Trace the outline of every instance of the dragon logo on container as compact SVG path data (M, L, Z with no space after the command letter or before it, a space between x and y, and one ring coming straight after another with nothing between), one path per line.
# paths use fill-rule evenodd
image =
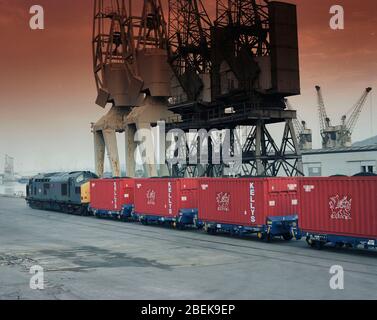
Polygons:
M228 212L230 211L230 194L225 192L221 192L216 195L217 209L217 211Z
M153 190L149 189L146 194L147 200L147 204L150 205L155 205L156 203L156 192Z
M252 223L254 223L256 222L255 213L256 210L255 205L255 187L254 183L250 183L249 189L250 201L251 220Z
M331 212L331 216L330 214L331 219L342 220L350 220L352 219L351 215L352 205L352 198L348 199L348 197L347 196L341 197L337 195L330 198L329 205Z

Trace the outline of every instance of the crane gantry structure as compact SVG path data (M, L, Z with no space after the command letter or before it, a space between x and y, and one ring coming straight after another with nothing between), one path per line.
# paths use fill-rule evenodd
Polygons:
M167 100L171 95L170 85L172 72L168 60L168 41L167 26L160 0L144 0L141 15L135 15L133 11L133 0L95 0L93 26L93 45L94 71L98 94L96 102L99 106L104 107L108 104L112 106L109 112L97 122L93 126L95 150L96 172L101 177L104 172L104 159L106 149L109 156L113 176L120 176L121 172L116 133L126 133L126 154L127 174L135 176L135 160L134 155L138 145L134 138L136 131L142 129L152 130L152 124L162 119L173 115L167 108ZM148 175L157 176L159 168L154 165L153 152L147 154L148 159L144 168Z
M96 103L102 107L111 106L109 112L93 125L97 174L102 175L104 170L104 156L107 149L114 176L120 176L120 168L116 137L117 132L126 133L126 174L133 177L135 173L134 153L140 143L133 140L138 129L152 129L159 120L167 120L166 130L179 129L187 133L190 129L199 130L228 129L232 132L241 127L249 129L242 147L242 175L301 175L303 171L301 154L294 128L295 111L287 109L284 99L290 96L300 94L300 87L296 6L285 2L258 0L216 0L216 20L212 23L202 0L168 0L169 20L166 24L162 0L143 0L141 15L134 14L134 0L95 0L93 30L93 65L98 94ZM144 171L149 176L166 175L166 166L148 165L154 162L154 147L150 146ZM210 176L224 175L225 164L219 165L209 162L200 173ZM268 127L277 123L285 124L280 146L270 133ZM197 175L199 170L188 170L189 165L182 168L169 168L172 176ZM230 132L230 154L234 153L236 137ZM208 148L212 150L212 139L208 138Z
M323 149L337 148L350 147L352 146L352 134L356 126L365 104L369 94L373 89L370 87L366 88L360 98L357 102L350 110L347 114L352 114L347 118L346 114L342 116L340 125L332 125L331 120L328 116L325 105L321 87L317 85L315 88L317 93L319 121L320 123L320 131L322 139L322 145Z
M209 84L209 78L205 76L210 74L211 62L210 56L211 40L211 31L212 23L204 6L202 0L168 0L169 10L169 22L168 26L169 34L169 59L176 77L179 83L173 84L176 90L173 94L175 98L174 104L187 100L194 101L198 99L204 99L208 101L208 97L206 98L200 95L204 87L208 88Z
M203 79L210 79L210 86L204 85L198 99L194 100L188 98L184 101L179 97L171 100L176 103L170 109L181 116L181 121L171 125L186 131L204 128L208 131L215 129L235 129L247 128L246 138L242 142L242 174L251 175L301 175L303 171L300 148L294 130L293 121L296 117L296 112L286 109L284 97L300 94L296 6L278 1L237 0L216 0L216 19L210 29L210 48L205 52L210 52L210 71L203 74L197 73ZM269 126L276 123L284 123L285 125L281 143L277 142L269 131ZM206 167L205 174L211 176L224 175L226 166L209 163ZM192 175L184 165L180 170L175 170L174 175ZM233 133L229 133L232 142L231 155L234 151L237 138ZM209 139L209 154L213 147ZM183 54L177 51L178 56Z

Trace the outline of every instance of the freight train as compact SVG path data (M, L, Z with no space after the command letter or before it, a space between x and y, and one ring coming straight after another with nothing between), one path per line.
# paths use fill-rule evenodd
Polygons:
M99 217L108 217L128 221L136 221L145 224L167 224L179 229L190 228L203 229L210 234L225 233L240 235L256 234L260 239L270 240L277 236L287 240L305 238L311 247L321 248L328 243L338 246L373 248L377 248L377 176L367 177L362 176L350 177L308 178L303 177L285 178L186 178L182 179L166 178L135 179L131 178L107 179L99 179L91 172L75 172L40 175L30 179L27 189L27 202L33 208L91 215Z

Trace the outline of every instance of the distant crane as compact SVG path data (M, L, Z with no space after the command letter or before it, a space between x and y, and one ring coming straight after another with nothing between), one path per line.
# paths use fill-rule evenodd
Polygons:
M347 116L345 114L341 119L341 125L332 126L330 119L327 114L321 88L320 86L316 86L317 97L318 103L318 110L320 125L320 131L322 139L322 148L327 149L341 147L348 147L352 146L352 134L355 127L365 104L367 98L372 89L371 87L366 88L362 96L357 102L350 110L347 114L351 113L351 115L347 120Z
M322 139L322 147L325 149L330 148L335 146L336 139L334 139L333 130L334 127L331 126L331 121L327 114L327 113L323 97L321 88L320 86L316 86L315 88L317 93L317 105L319 117L320 127L320 131Z
M294 119L293 122L298 142L299 142L299 146L301 150L311 150L312 148L312 130L307 128L307 126L306 121L302 120L299 115L297 115L297 119ZM285 99L286 107L287 105L288 110L295 110L291 104L288 99Z
M372 90L372 87L367 87L360 98L350 111L347 114L351 113L351 117L347 118L347 115L343 115L342 120L342 129L340 135L340 140L342 144L343 145L347 146L351 146L352 144L352 134L355 128L364 106L369 94Z
M3 181L7 182L11 182L15 181L14 168L14 158L9 156L10 155L5 155L4 173L4 177Z

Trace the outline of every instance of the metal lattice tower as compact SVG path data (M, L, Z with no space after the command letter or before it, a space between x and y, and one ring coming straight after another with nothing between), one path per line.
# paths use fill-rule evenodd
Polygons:
M339 140L342 146L346 146L347 147L352 146L352 135L355 128L362 112L363 108L372 89L373 88L369 87L365 89L362 95L356 103L350 110L347 114L351 114L347 119L347 115L344 115L341 120L342 121Z
M230 149L225 152L232 155L240 146L234 131L241 127L249 127L246 142L242 141L242 174L251 175L303 175L302 159L296 135L294 131L293 121L296 117L296 111L286 109L284 97L300 94L298 53L297 19L296 6L284 2L256 0L216 0L216 21L210 28L208 45L210 61L210 85L203 90L207 97L210 90L210 99L203 100L194 95L185 100L179 97L172 106L172 110L181 115L181 119L168 127L172 129L176 126L187 132L191 129L205 128L208 132L213 129L230 129ZM185 75L192 65L197 66L186 59L176 60L184 57L185 41L181 35L189 23L183 17L184 7L189 1L183 1L179 7L179 1L170 1L170 24L177 29L168 28L173 50L178 75ZM212 161L199 170L194 166L183 166L172 174L179 176L197 174L211 176L221 176L233 170L233 164L225 165ZM275 141L267 128L276 122L285 124L281 144ZM208 139L208 152L210 156L213 143ZM196 74L200 74L201 68L193 68ZM189 81L190 87L197 84L193 81ZM196 79L192 76L189 80Z
M110 104L111 108L106 115L93 124L92 129L94 136L96 172L99 176L103 176L105 151L107 151L114 176L120 176L121 172L117 144L116 133L125 133L126 137L127 159L127 171L130 176L134 175L134 161L133 157L136 146L133 138L136 131L142 127L149 127L163 117L167 117L171 114L167 109L167 98L171 96L170 84L171 70L168 60L168 38L166 24L160 0L143 0L141 13L134 15L133 10L134 0L95 0L94 5L93 34L93 65L98 94L96 103L103 108ZM151 165L145 170L149 171L148 175L156 175L156 166Z
M320 86L316 86L317 96L317 104L319 117L321 133L322 135L324 131L325 130L331 125L330 118L328 117L324 101L321 88Z
M152 48L157 48L167 50L168 48L168 43L167 28L164 16L163 14L161 0L145 0L141 17L139 22L134 24L139 27L139 31L137 41L137 47L136 45L138 51L143 49Z
M268 33L269 29L269 19L267 6L264 1L250 0L217 0L216 5L216 25L223 27L231 27L235 32L235 50L238 51L243 47L247 47L252 51L254 55L261 56L270 54L270 49Z
M210 72L210 29L212 25L211 21L201 0L169 0L169 41L171 53L171 59L178 75L182 75L190 68L199 73Z
M94 6L93 35L93 64L97 89L99 91L108 89L109 85L106 75L106 67L110 68L116 66L126 69L132 75L137 75L137 69L133 60L135 55L135 48L133 38L133 29L131 16L129 17L125 0L96 0ZM104 100L101 105L104 106Z
M211 69L210 43L211 39L210 33L212 24L204 6L201 0L169 0L169 22L168 26L169 42L169 61L176 78L188 101L197 101L206 84L203 81L203 75L206 74L209 76Z
M355 128L358 120L360 116L366 101L369 94L372 90L372 89L373 88L370 87L366 88L362 95L355 105L353 106L351 116L347 119L345 115L342 119L347 120L345 124L346 128L350 135L352 135L353 131Z
M186 132L192 129L233 129L244 126L253 128L243 151L245 172L260 175L276 175L283 171L287 175L302 175L302 160L292 121L296 116L295 111L285 110L284 97L300 94L296 6L278 1L246 0L216 0L216 23L212 24L201 0L169 0L169 27L166 28L160 0L144 0L142 14L136 17L132 12L132 0L96 0L93 34L94 67L98 91L97 104L103 106L112 102L112 110L93 126L96 147L97 171L101 171L105 147L110 150L114 173L119 171L115 132L126 132L127 154L133 154L134 144L133 133L145 123L153 124L160 119L177 119L168 121L166 129L179 128ZM222 175L226 167L213 161L202 167L189 167L184 170L192 170L194 175ZM282 142L279 146L272 138L267 127L276 123L285 123ZM234 133L229 134L230 147L225 153L234 154L238 143ZM208 140L208 154L211 155L211 145L215 147L216 141ZM156 175L155 169L151 168L152 176ZM127 168L127 172L132 172L133 168Z

